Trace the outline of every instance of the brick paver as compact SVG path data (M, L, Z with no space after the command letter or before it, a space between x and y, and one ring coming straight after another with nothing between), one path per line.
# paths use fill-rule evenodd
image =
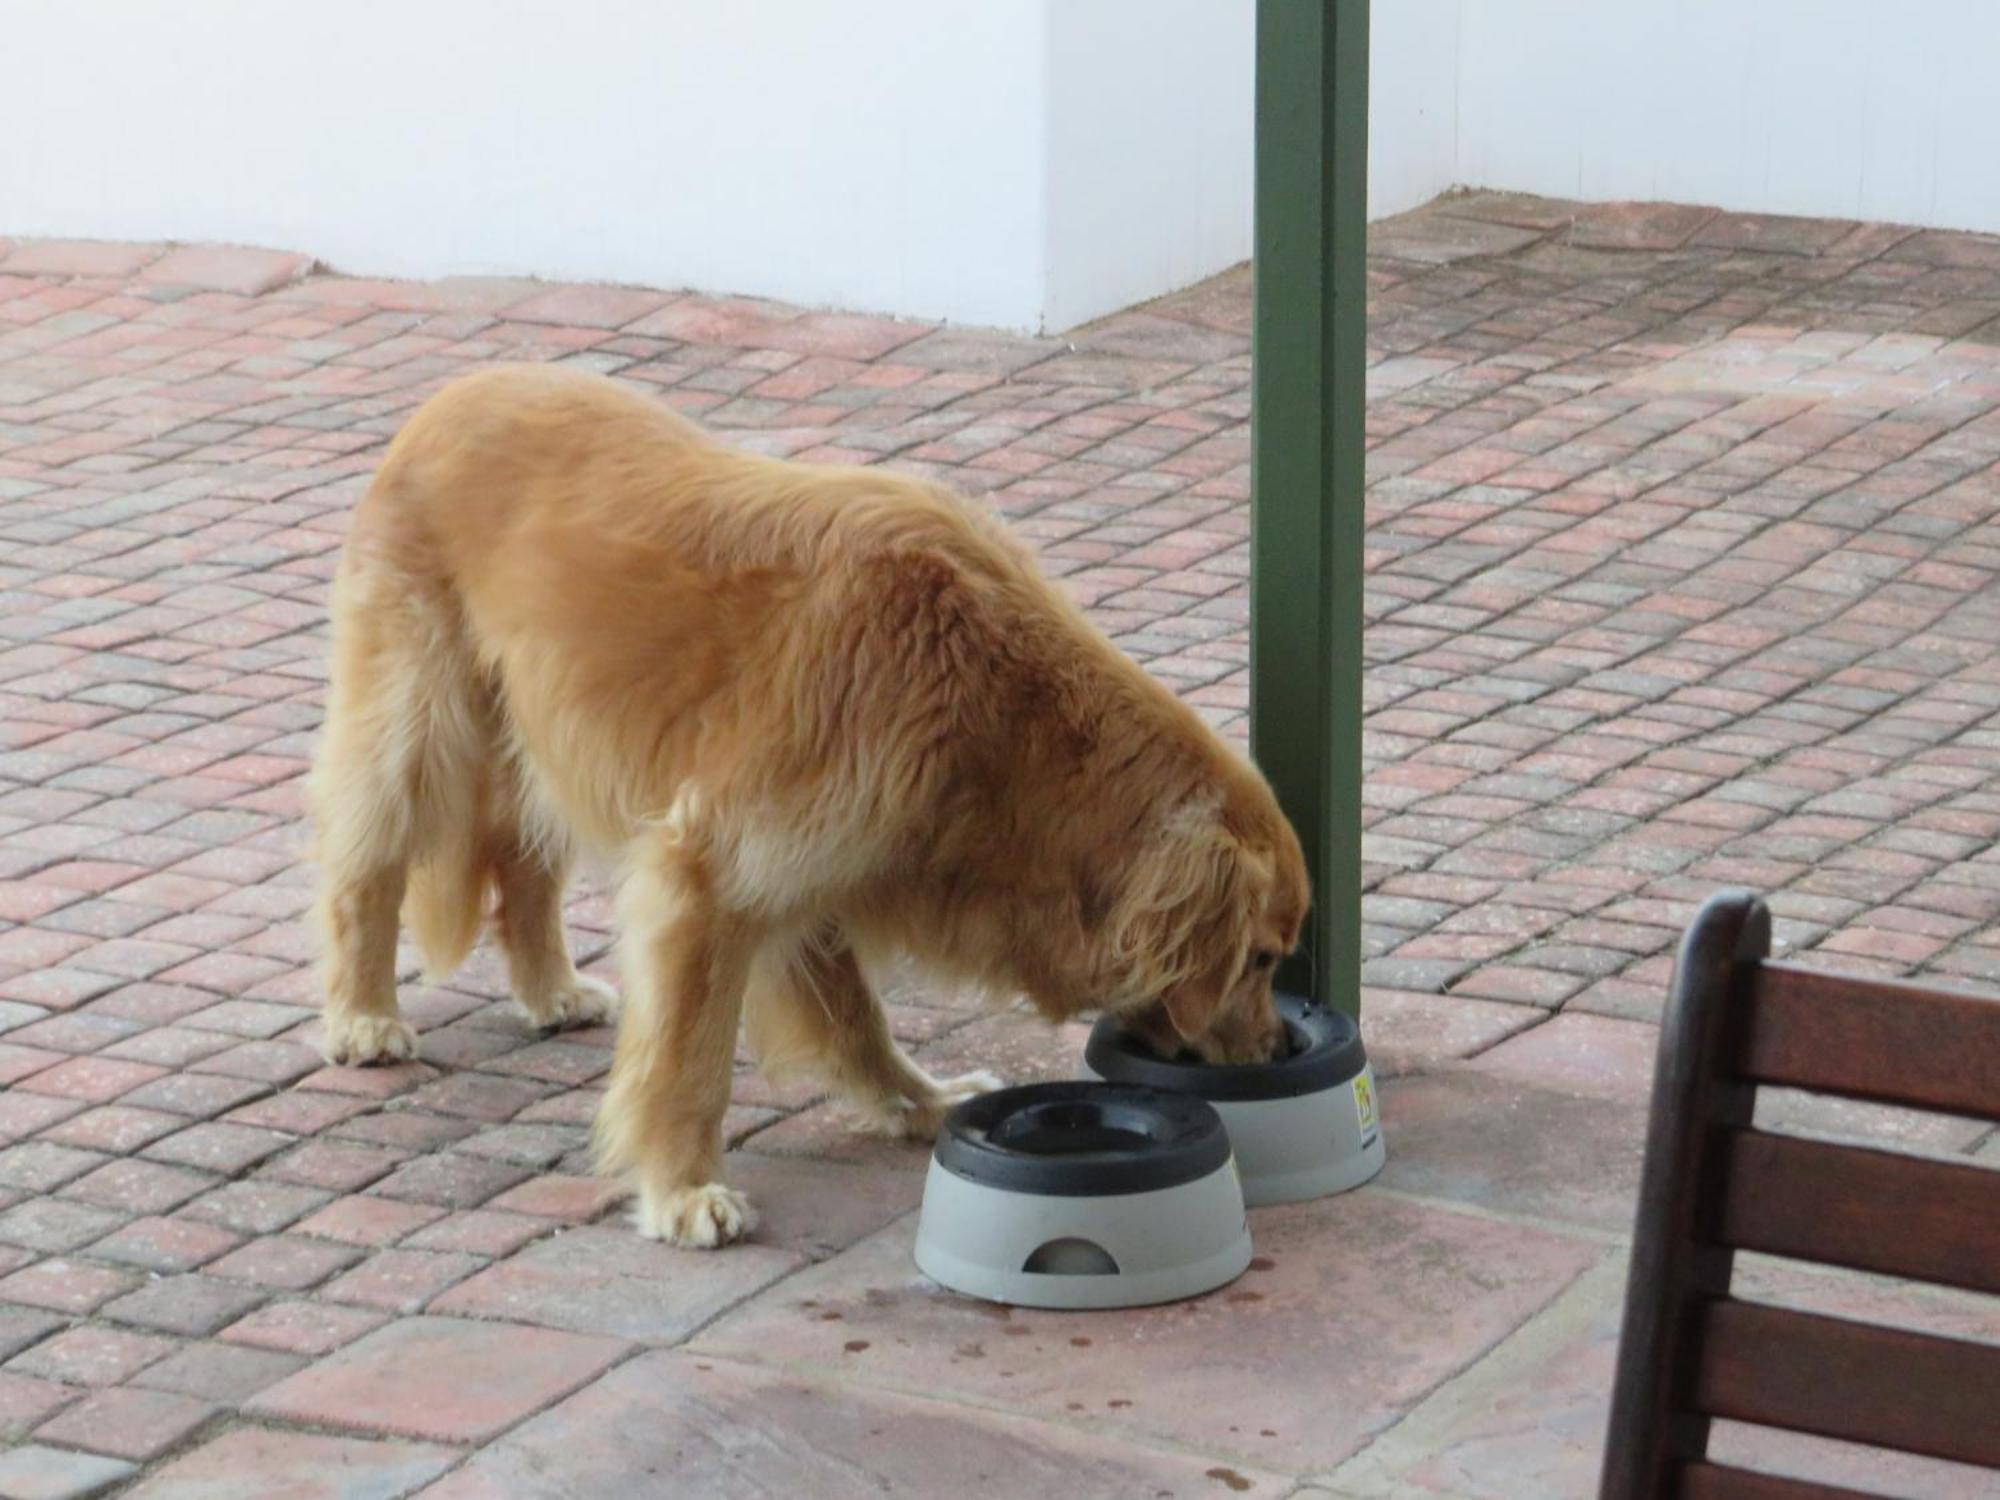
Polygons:
M458 1456L453 1450L436 1446L246 1428L225 1433L156 1471L128 1493L143 1500L262 1500L279 1494L287 1500L385 1500L406 1495L449 1467Z
M566 1496L614 1493L635 1474L643 1474L665 1494L696 1496L809 1495L830 1500L873 1500L873 1496L1024 1495L1219 1497L1239 1495L1276 1500L1290 1491L1290 1480L1252 1466L1146 1447L1109 1431L1056 1426L898 1391L850 1388L840 1382L665 1353L643 1357L506 1437L424 1494L427 1500L559 1500Z
M490 951L443 987L405 986L422 1060L360 1073L318 1063L299 789L324 701L327 585L350 508L399 423L445 379L500 359L564 360L614 374L759 451L932 474L999 509L1122 645L1231 735L1245 731L1250 282L1243 269L1057 340L732 299L488 277L413 284L329 276L303 256L242 248L0 240L0 1434L0 1494L89 1494L145 1471L135 1494L514 1495L608 1486L679 1463L695 1488L1012 1493L1266 1494L1555 1496L1589 1493L1657 1015L1677 934L1707 892L1735 883L1768 893L1787 955L1850 969L2000 984L2000 239L1652 204L1581 205L1487 193L1377 226L1371 260L1364 923L1369 1045L1384 1076L1390 1168L1350 1200L1254 1215L1261 1268L1229 1292L1179 1311L1069 1318L985 1312L926 1289L907 1261L922 1150L854 1137L812 1086L738 1074L734 1172L766 1211L758 1243L703 1259L637 1240L589 1174L587 1129L610 1060L608 1030L538 1038L512 1013ZM1074 1068L1077 1039L898 982L893 1025L929 1066L1050 1077ZM1768 1123L1995 1161L2000 1141L1971 1123L1779 1101ZM610 975L608 905L586 887L568 909L579 961ZM1822 1477L1921 1489L1928 1479L1838 1468ZM1962 1331L1973 1312L1917 1301L1917 1316Z
M36 1439L128 1460L150 1460L171 1449L221 1410L215 1403L179 1394L130 1386L96 1393L65 1409L61 1415L36 1429Z
M938 1297L908 1271L913 1225L906 1224L784 1285L695 1338L694 1353L757 1357L835 1377L857 1373L892 1387L1008 1405L1056 1421L1076 1419L1162 1446L1182 1443L1253 1466L1292 1473L1329 1469L1444 1376L1456 1371L1562 1289L1601 1253L1587 1242L1420 1205L1350 1195L1261 1214L1253 1227L1258 1255L1246 1277L1206 1302L1135 1311L1110 1321L1089 1313L1014 1313L1010 1318L966 1299ZM1350 1310L1336 1326L1316 1321L1331 1306ZM1478 1277L1478 1297L1457 1295L1470 1277Z
M85 1500L135 1473L135 1466L129 1462L32 1443L0 1451L0 1495L9 1500Z
M296 1419L316 1426L354 1428L460 1443L487 1439L573 1390L618 1360L627 1348L617 1341L512 1325L446 1319L412 1318L393 1323L262 1393L248 1404L252 1412Z

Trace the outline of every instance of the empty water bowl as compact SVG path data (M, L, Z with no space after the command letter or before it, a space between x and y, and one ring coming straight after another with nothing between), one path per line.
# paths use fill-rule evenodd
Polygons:
M952 1291L1007 1304L1060 1309L1127 1307L1187 1298L1233 1281L1247 1267L1251 1252L1242 1194L1226 1132L1215 1110L1197 1097L1126 1085L1078 1081L1029 1085L986 1093L955 1108L942 1127L927 1178L915 1252L919 1270Z

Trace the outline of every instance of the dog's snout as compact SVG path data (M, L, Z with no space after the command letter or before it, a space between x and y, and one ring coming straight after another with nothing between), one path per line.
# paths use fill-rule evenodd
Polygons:
M1231 1065L1246 1065L1270 1061L1283 1054L1286 1034L1284 1023L1269 992L1265 991L1244 1003L1196 1049L1208 1062Z
M1287 1049L1287 1032L1285 1024L1274 1005L1267 1003L1263 1040L1263 1060L1284 1056Z
M1282 1019L1267 995L1260 1006L1256 1025L1252 1033L1254 1055L1249 1061L1264 1062L1282 1056L1285 1050L1286 1030Z

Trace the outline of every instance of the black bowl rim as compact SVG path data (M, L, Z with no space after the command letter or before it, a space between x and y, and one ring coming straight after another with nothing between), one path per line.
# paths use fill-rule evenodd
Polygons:
M1093 1080L1071 1080L1016 1086L977 1096L953 1108L943 1124L933 1156L940 1167L967 1181L1012 1192L1054 1197L1104 1197L1166 1189L1204 1178L1227 1164L1232 1151L1220 1116L1203 1100L1188 1094ZM995 1143L989 1133L1015 1111L1045 1102L1114 1102L1164 1118L1175 1138L1139 1149L1043 1155Z
M1162 1058L1126 1030L1116 1015L1103 1015L1094 1026L1084 1051L1087 1066L1102 1079L1232 1103L1297 1097L1340 1087L1362 1073L1368 1061L1357 1024L1342 1012L1281 991L1274 997L1282 1019L1306 1032L1309 1045L1290 1056L1265 1063L1230 1066Z

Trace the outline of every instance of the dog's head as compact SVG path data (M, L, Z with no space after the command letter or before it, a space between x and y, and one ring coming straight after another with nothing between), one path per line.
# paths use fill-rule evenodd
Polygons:
M1303 856L1296 836L1261 783L1225 801L1195 800L1168 811L1139 847L1106 925L1135 999L1120 1007L1129 1026L1163 1055L1189 1050L1208 1063L1239 1064L1269 1060L1285 1035L1271 995L1276 963L1297 944L1311 896Z

